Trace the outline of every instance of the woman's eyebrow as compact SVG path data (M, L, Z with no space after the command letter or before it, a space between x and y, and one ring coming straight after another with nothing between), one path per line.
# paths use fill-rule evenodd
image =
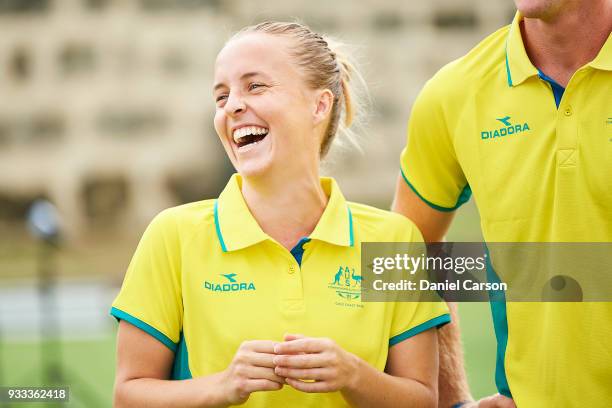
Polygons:
M255 72L249 72L242 75L240 79L242 80L251 78L255 76L262 75L263 75L262 73L254 71Z
M218 83L214 85L213 89L213 93L219 89L220 88L225 87L227 86L223 83Z

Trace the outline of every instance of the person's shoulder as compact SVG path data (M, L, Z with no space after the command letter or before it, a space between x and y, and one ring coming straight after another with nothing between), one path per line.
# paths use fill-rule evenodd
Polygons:
M505 72L506 44L510 25L501 28L488 36L479 43L466 54L461 57L450 62L444 66L427 82L426 89L432 92L437 92L448 96L456 92L462 93L468 89L472 89L477 88L488 81L489 79L496 80L497 76L500 72Z
M156 215L151 223L151 226L162 229L167 233L175 233L180 235L189 234L202 228L203 224L214 224L214 215L215 199L209 199L187 203L164 209Z
M216 199L207 199L202 201L191 202L183 204L168 208L160 212L160 216L161 215L182 219L196 217L200 217L206 215L214 214L214 208Z
M411 241L413 240L422 241L422 237L420 232L414 223L406 217L400 214L360 203L348 202L355 228L358 228L360 233L363 234L360 238L361 241Z

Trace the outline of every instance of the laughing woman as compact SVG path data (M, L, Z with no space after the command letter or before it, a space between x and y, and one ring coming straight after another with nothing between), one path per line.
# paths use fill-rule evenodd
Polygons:
M351 75L358 75L329 45L326 39L298 23L264 23L243 29L228 41L216 59L213 95L216 102L215 129L236 171L219 197L162 211L149 225L128 268L123 286L110 312L120 321L117 344L117 366L114 399L115 407L222 407L241 404L250 407L360 407L437 406L437 327L450 321L444 303L361 302L360 243L370 241L422 241L421 235L414 225L399 215L358 204L346 202L334 179L319 177L319 164L339 130L352 121Z

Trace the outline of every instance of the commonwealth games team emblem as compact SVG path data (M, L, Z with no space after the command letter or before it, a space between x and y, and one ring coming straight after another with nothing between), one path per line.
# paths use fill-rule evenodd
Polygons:
M346 300L353 301L360 299L361 295L361 283L362 279L361 275L356 275L354 268L340 266L333 276L333 281L329 283L328 288L334 290L338 296Z

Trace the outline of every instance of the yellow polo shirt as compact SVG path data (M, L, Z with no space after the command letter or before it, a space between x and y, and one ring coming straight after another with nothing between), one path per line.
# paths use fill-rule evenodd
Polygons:
M519 26L522 17L517 13L513 23L489 36L466 55L442 68L425 86L415 102L409 122L407 144L401 155L401 170L406 183L430 206L441 211L453 211L473 194L480 214L483 234L486 242L610 242L612 238L612 43L610 37L594 60L579 69L564 89L531 64L524 47ZM496 381L500 393L513 397L519 407L608 407L612 400L612 354L609 343L612 336L612 303L545 303L491 302L498 345Z
M154 219L145 232L128 269L121 291L113 303L111 314L142 329L176 352L173 380L209 375L226 369L242 341L260 339L282 341L284 333L301 333L308 336L332 338L343 348L357 355L381 371L385 368L389 347L421 332L448 323L450 319L444 302L430 303L361 302L361 243L369 241L402 242L423 242L420 232L409 220L399 215L359 204L347 203L333 179L325 178L320 181L330 200L314 231L290 252L264 233L250 213L241 193L241 177L234 175L218 199L197 202L165 210ZM340 393L306 394L285 385L281 391L253 393L245 405L249 407L347 407Z

